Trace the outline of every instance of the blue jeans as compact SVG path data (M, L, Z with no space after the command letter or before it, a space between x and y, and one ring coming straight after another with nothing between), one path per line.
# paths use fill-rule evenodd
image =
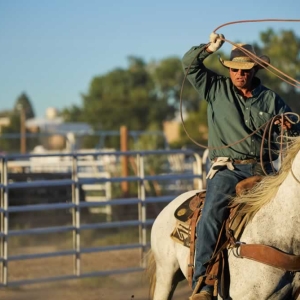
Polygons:
M197 225L196 231L197 235L196 243L195 266L192 286L195 287L200 276L204 275L206 271L205 263L209 261L214 251L215 245L223 222L229 215L228 204L231 196L235 195L235 190L236 184L242 180L254 175L262 175L260 164L234 164L234 170L230 170L225 167L225 168L217 172L212 179L207 179L206 197L205 202L200 220ZM266 172L270 173L270 169L266 168Z

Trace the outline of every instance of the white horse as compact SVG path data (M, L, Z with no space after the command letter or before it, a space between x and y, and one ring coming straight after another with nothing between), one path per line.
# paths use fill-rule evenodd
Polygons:
M277 175L267 176L249 192L234 198L233 203L247 203L247 215L248 223L239 241L249 244L261 244L273 246L288 254L300 255L300 138L295 138L286 153L280 169ZM199 191L194 190L180 195L166 206L157 217L153 225L151 233L151 248L148 254L148 265L147 270L151 280L150 287L150 292L152 300L171 300L178 282L187 278L187 274L189 254L189 249L171 239L170 235L175 227L176 221L173 213L179 205ZM230 287L229 294L232 300L296 299L299 292L300 280L299 272L290 272L252 260L235 256L233 252L229 250Z

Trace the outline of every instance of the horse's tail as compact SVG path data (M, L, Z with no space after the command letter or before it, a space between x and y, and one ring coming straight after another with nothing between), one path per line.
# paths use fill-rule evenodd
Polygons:
M146 258L147 267L146 268L146 274L148 278L150 283L149 290L150 299L153 299L155 289L156 281L156 263L154 255L151 249L147 252L145 259Z

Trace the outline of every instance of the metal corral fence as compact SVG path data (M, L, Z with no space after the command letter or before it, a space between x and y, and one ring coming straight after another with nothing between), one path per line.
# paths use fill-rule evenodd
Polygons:
M171 201L178 195L190 189L201 189L206 184L203 180L205 171L203 167L206 162L207 154L202 157L194 151L186 150L159 150L157 151L136 151L120 152L116 151L80 153L19 155L12 155L0 156L1 172L0 241L1 287L14 286L25 284L116 274L135 272L144 270L145 266L140 262L149 247L149 233L155 218L165 204ZM71 273L25 279L10 279L9 274L14 271L15 265L9 265L15 262L51 258L55 257L71 257L73 262ZM138 266L129 268L107 269L101 269L90 272L82 272L82 255L87 255L125 249L138 250L140 254ZM31 236L43 236L45 241L51 234L66 233L71 235L71 246L62 250L40 252L34 246L30 253L14 252L13 238L21 238L28 242ZM106 230L113 230L117 228L136 228L138 233L138 239L136 243L116 244L97 246L82 245L83 235L86 230L99 230L98 240L103 241L105 234L101 234ZM36 217L44 215L49 215L51 211L63 211L70 219L70 223L61 225L57 220L59 213L55 213L50 226L43 226L43 221L30 228L27 222L33 222ZM55 194L50 194L66 188L70 191L69 196L64 196L62 200ZM129 172L125 178L122 174L123 158L130 165ZM129 206L137 209L137 217L124 217L129 210ZM27 212L32 214L25 220L15 222L14 215L24 216ZM125 183L129 186L129 194L125 197L120 186ZM113 210L116 206L120 216L115 218ZM45 194L52 198L43 202L39 199L45 199ZM83 215L83 211L88 211L88 215ZM101 215L106 217L99 222ZM88 222L96 218L96 222ZM103 188L102 194L98 193Z

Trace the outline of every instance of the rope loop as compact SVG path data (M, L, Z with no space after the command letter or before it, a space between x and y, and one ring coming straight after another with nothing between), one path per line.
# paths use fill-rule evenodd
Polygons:
M180 92L180 115L183 128L186 134L191 141L198 146L202 148L210 150L215 149L222 149L232 147L232 146L242 142L248 138L256 133L263 128L265 128L262 138L261 151L263 148L263 144L268 131L269 133L269 146L271 142L271 130L276 120L283 120L284 118L292 124L297 124L300 120L299 114L293 113L287 113L280 115L274 117L247 136L239 140L227 145L218 147L210 147L200 144L193 139L189 134L186 129L185 124L183 119L182 106L182 99L184 84L192 64L201 51L199 51L196 55L187 69L183 80ZM224 38L223 40L238 48L263 68L272 73L280 79L297 88L300 88L300 82L281 71L252 53L247 50L228 40ZM300 19L259 19L257 20L244 20L236 21L225 23L217 27L213 32L215 32L221 28L230 25L242 23L257 22L300 22ZM281 131L281 142L280 144L282 148L282 145L284 133L282 128ZM296 116L296 121L294 121L288 116L291 115ZM208 43L206 46L210 45ZM277 75L279 74L283 76ZM271 159L271 152L270 157Z

